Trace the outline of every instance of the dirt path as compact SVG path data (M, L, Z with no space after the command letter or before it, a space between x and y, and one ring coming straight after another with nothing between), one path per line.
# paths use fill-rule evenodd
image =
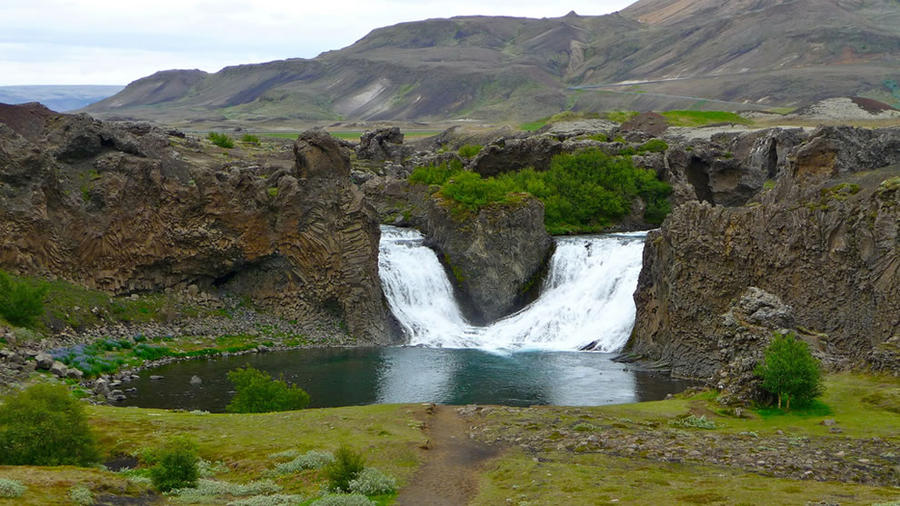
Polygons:
M400 506L444 505L451 506L466 505L476 496L478 484L478 469L483 462L496 454L496 449L468 438L466 431L467 427L466 421L456 413L456 408L451 406L436 406L426 420L426 432L429 438L429 449L423 449L425 463L413 477L408 485L399 492L395 505Z

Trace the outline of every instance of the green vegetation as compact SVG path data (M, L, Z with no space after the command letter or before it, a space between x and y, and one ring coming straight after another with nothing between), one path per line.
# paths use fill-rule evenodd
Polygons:
M823 391L822 376L820 365L810 352L806 343L797 339L793 332L786 335L777 335L765 351L765 357L763 363L757 365L754 373L762 379L762 387L767 391L777 396L777 406L780 410L783 401L786 401L786 409L790 410L791 400L798 408L807 405L815 398L821 395Z
M69 394L65 386L38 383L20 392L7 396L2 400L3 408L0 412L0 464L23 465L88 465L98 461L99 455L95 440L87 423L83 405Z
M650 152L659 153L665 152L668 148L668 144L661 139L652 139L640 145L637 149L638 153Z
M676 126L695 127L718 123L727 123L747 125L753 124L751 121L733 112L721 111L679 110L661 112L661 115L666 118L669 125Z
M309 403L310 397L304 390L294 385L290 385L282 379L274 380L269 374L250 367L229 371L228 378L235 386L236 394L226 408L229 413L260 413L304 409Z
M598 150L587 150L579 153L559 155L552 160L550 169L544 172L529 169L488 178L447 165L421 167L414 170L410 177L411 182L440 185L442 195L459 205L464 211L475 212L488 205L514 205L522 200L523 195L530 194L542 201L545 207L545 223L549 232L555 234L597 232L630 212L632 200L640 196L646 203L644 219L652 223L661 223L670 210L667 198L671 190L669 185L658 180L654 171L635 167L629 157L612 157ZM647 149L660 149L661 145L653 144Z
M603 114L605 119L619 123L624 123L628 121L639 114L637 111L610 111Z
M276 198L278 195L278 188L276 187L269 187L267 190L267 194L272 198Z
M24 494L26 487L16 480L0 478L0 498L17 498Z
M21 326L30 326L34 324L35 319L44 313L44 297L47 291L47 287L43 285L34 285L22 280L13 278L4 272L0 270L0 315L11 324Z
M94 498L91 491L87 486L79 485L71 488L68 492L69 499L75 504L83 506L86 506L94 504Z
M154 465L150 469L150 477L155 488L163 493L175 489L196 487L198 479L198 458L196 444L184 437L172 437L162 448L150 453Z
M686 428L692 428L712 430L717 428L716 423L708 419L704 416L706 415L696 416L692 414L685 417L677 418L669 422L669 425Z
M483 145L473 144L466 144L459 148L458 153L460 157L467 158L471 158L479 154L483 148Z
M329 488L334 491L346 492L350 492L350 483L359 476L365 467L365 459L361 454L345 446L341 446L334 452L334 460L325 466L324 470L329 483Z
M245 143L258 145L260 143L260 139L257 135L249 134L245 134L241 137L241 141Z
M358 493L367 496L373 496L389 494L393 494L396 490L397 485L395 480L391 477L384 474L376 468L366 467L353 479L349 483L349 490L353 493Z
M210 132L207 137L213 144L220 147L229 149L234 147L234 142L232 138L226 134L222 133L214 132Z

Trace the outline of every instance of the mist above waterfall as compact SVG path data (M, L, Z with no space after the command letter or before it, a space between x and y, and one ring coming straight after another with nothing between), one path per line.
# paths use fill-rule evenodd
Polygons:
M453 288L434 252L423 244L425 238L418 231L385 226L382 230L379 258L379 272L390 307L409 337L409 344L451 348L574 350L592 344L597 351L618 351L627 341L634 323L635 309L632 297L641 268L644 233L559 238L539 298L518 312L486 326L473 326L466 321L453 295Z

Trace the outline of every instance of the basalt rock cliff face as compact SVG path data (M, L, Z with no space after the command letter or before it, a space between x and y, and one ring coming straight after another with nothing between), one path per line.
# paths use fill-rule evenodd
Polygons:
M637 305L636 325L625 351L670 368L675 375L709 379L729 369L735 344L722 336L747 334L741 328L773 329L788 326L802 330L821 357L834 367L860 365L900 372L900 240L900 129L872 130L841 128L820 128L784 157L763 138L761 142L771 148L766 166L777 172L781 159L784 163L776 184L741 206L729 207L691 200L674 209L659 231L649 234L644 254L644 264L635 298ZM732 310L753 286L789 308L792 322L763 325L733 317L748 312ZM758 337L743 344L756 351L767 341Z
M380 232L375 214L349 179L350 163L331 136L317 131L303 133L294 145L295 163L279 169L219 164L205 165L188 160L197 154L173 147L168 134L145 125L108 125L83 116L60 115L36 105L0 109L0 268L35 275L58 277L115 294L158 291L189 286L249 296L256 304L293 319L335 318L345 322L350 333L365 342L386 343L391 340L389 318L377 274L377 255Z

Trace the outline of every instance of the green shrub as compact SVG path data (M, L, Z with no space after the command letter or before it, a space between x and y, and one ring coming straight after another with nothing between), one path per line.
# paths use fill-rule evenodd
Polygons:
M25 281L14 279L0 270L0 314L11 324L24 327L33 324L34 320L44 313L43 299L47 291L47 286L33 286Z
M442 185L448 181L451 177L462 171L462 164L459 160L455 159L449 163L445 162L438 165L434 165L418 167L409 175L409 182L413 183L429 185Z
M479 154L483 148L483 145L471 144L466 144L459 148L458 153L460 157L467 158L471 158Z
M224 148L234 148L234 142L232 138L226 134L214 132L210 132L208 135L208 139L215 145Z
M310 397L304 390L296 386L286 383L283 379L275 380L267 373L250 367L233 370L228 373L228 379L234 384L236 393L231 402L227 405L226 410L233 413L255 413L303 409L310 403Z
M651 139L639 146L637 149L638 152L653 152L658 153L665 152L668 148L668 144L664 141L660 139Z
M0 412L0 464L17 465L90 465L99 459L95 440L87 423L82 404L72 396L64 386L41 383L34 385L20 392L5 397Z
M490 204L511 202L510 194L517 189L513 181L506 178L483 178L477 173L464 171L456 174L445 183L441 190L443 195L457 202L470 211L475 211Z
M324 470L329 483L329 490L348 492L350 489L350 482L356 478L365 467L365 461L363 456L359 453L352 450L342 445L334 454L334 461L325 466Z
M17 498L23 495L26 489L26 487L16 480L0 478L0 498Z
M786 335L777 335L773 341L764 352L764 361L756 366L755 374L762 379L762 388L777 397L777 405L780 409L784 401L786 409L790 409L792 400L797 408L808 404L814 399L822 394L824 389L820 364L810 352L806 343L797 339L793 332Z
M70 488L68 492L68 496L73 503L79 505L86 506L94 504L94 498L90 489L82 485L77 485Z
M198 463L199 459L196 446L191 440L183 437L173 437L162 447L145 454L145 460L155 463L150 469L150 478L155 488L162 493L170 490L196 487L199 474Z
M245 143L258 145L260 143L260 139L258 136L250 134L245 134L241 137L241 141Z
M360 494L328 494L317 500L312 503L313 506L372 506L376 504L370 500L365 496Z
M371 496L394 493L397 487L396 480L376 469L367 467L360 472L357 477L349 482L349 488L350 492Z

